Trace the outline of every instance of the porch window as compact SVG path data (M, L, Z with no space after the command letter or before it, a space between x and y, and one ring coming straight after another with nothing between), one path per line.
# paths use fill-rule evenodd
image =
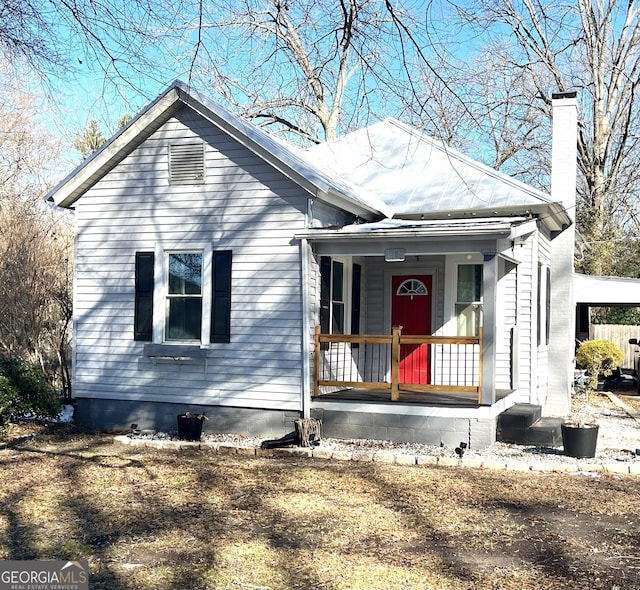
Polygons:
M483 303L482 305L483 285L483 266L480 264L459 264L457 271L457 278L455 311L457 322L457 335L462 336L477 336L482 325Z
M359 333L360 327L360 305L362 273L360 264L353 264L348 260L341 260L323 256L320 260L321 289L320 298L320 324L322 333L329 334Z
M345 325L345 312L344 265L342 262L334 260L332 263L332 272L331 277L332 281L331 294L332 292L331 303L331 332L335 334L343 334Z
M163 251L160 247L154 252L136 252L134 335L135 340L173 343L178 342L196 342L203 344L222 342L230 342L231 282L232 251L213 251L209 246L200 250L182 251Z

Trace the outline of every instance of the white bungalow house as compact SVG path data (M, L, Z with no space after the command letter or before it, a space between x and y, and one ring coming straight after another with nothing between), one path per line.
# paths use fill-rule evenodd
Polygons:
M312 416L322 419L325 436L485 446L495 441L499 415L518 403L541 407L544 414L562 414L569 406L573 351L572 271L572 215L575 191L575 95L555 97L559 137L552 156L562 169L552 197L466 157L395 120L387 120L306 152L295 148L176 82L47 195L59 206L75 209L74 338L73 379L78 421L89 428L126 429L134 422L141 428L173 430L178 412L195 411L207 413L206 430L276 438L292 430L295 418Z

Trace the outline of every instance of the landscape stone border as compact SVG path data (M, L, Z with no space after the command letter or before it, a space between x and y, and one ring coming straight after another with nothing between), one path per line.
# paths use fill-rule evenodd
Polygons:
M142 446L157 449L176 450L200 450L222 454L264 457L290 456L311 459L381 463L385 464L477 468L483 469L538 473L594 474L640 475L640 462L617 462L601 463L596 460L572 463L540 462L529 463L525 461L506 459L467 457L469 458L442 457L384 450L353 451L303 447L286 447L271 449L262 449L258 447L240 445L233 442L197 442L169 440L160 440L130 437L126 435L116 435L115 442L130 446Z

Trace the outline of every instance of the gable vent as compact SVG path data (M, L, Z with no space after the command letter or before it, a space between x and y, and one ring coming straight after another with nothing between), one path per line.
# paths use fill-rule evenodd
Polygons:
M170 180L171 184L178 185L185 185L200 184L204 183L204 174L205 170L204 155L204 143L198 142L199 143L181 144L176 144L170 145L169 164Z

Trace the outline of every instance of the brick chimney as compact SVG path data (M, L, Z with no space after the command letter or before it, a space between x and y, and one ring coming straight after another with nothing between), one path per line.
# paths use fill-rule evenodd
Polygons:
M548 392L543 414L560 416L570 411L571 399L571 389L574 371L575 341L575 308L573 284L575 234L575 223L551 240L551 274L550 339L548 350ZM554 201L562 203L572 221L575 222L577 162L577 105L576 92L564 92L552 95L552 110L553 114L551 196Z

